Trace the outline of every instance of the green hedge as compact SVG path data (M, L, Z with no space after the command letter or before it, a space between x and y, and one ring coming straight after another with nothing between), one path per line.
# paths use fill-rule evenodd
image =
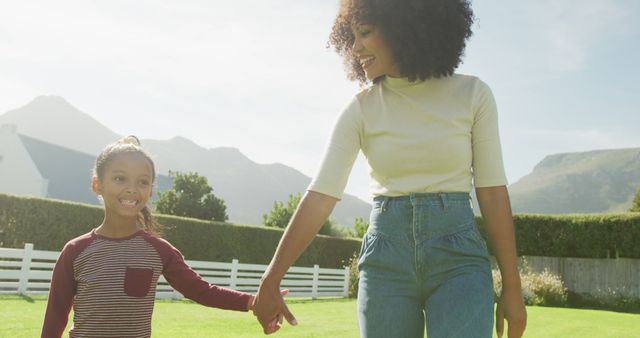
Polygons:
M599 258L615 257L640 258L640 213L621 214L547 215L514 214L518 255ZM103 215L102 207L49 199L29 198L0 194L0 246L22 248L26 242L34 243L35 249L59 251L68 240L85 233L101 223ZM244 263L268 264L283 233L281 229L213 222L163 215L157 215L157 221L162 224L163 237L179 249L188 260L229 261L234 258ZM361 243L358 239L341 239L318 235L295 264L300 267L318 264L322 267L332 268L344 266L353 253L358 251ZM479 227L484 232L482 219L478 218Z
M157 221L165 226L162 229L163 237L179 249L187 258L195 260L220 261L229 261L234 258L245 263L268 264L283 233L282 229L259 226L235 225L227 223L211 222L165 215L156 217ZM343 239L318 235L294 265L299 266L312 266L316 264L328 268L341 268L348 264L347 260L353 253L359 251L360 241L356 239Z
M102 222L103 212L101 207L50 199L30 198L0 194L0 247L22 248L25 243L33 243L36 250L45 250L60 251L68 240L88 232ZM162 236L179 249L187 259L198 260L230 262L234 257L242 263L268 264L283 233L282 229L269 228L258 226L233 225L228 223L210 222L165 215L157 215L156 219L161 225ZM360 240L334 238L318 235L294 265L299 266L312 266L316 264L326 268L342 268L353 253L359 250Z
M604 258L624 257L629 258L640 258L640 213L627 213L625 214L587 214L565 215L548 215L518 214L514 215L514 223L516 234L518 256L542 256L565 257ZM477 219L482 232L484 232L482 219Z

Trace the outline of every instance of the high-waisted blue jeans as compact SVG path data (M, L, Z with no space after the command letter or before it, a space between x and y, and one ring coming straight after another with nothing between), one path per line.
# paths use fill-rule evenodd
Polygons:
M396 197L379 196L375 198L368 231L364 237L358 263L359 271L358 312L361 337L402 338L424 337L425 321L428 338L458 337L469 338L483 338L492 336L494 303L491 268L486 245L477 228L468 193L458 192L443 193L425 193Z

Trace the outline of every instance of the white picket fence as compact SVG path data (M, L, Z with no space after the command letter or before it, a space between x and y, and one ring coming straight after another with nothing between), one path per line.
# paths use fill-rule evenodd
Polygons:
M27 243L23 249L0 248L0 294L48 294L53 269L60 252L33 250L33 244ZM289 290L289 297L310 297L314 299L321 297L348 297L349 271L347 267L343 269L325 269L316 265L312 267L290 267L280 286ZM245 292L256 293L262 275L268 265L248 264L241 264L235 259L229 262L186 261L194 270L210 283ZM173 289L161 275L157 287L156 298L174 298L179 299L183 296Z

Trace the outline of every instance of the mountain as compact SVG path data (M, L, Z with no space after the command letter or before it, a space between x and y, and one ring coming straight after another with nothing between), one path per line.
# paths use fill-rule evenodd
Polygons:
M183 137L175 137L167 141L147 140L141 141L145 147L149 151L160 170L183 171L195 171L207 177L210 184L214 189L214 194L223 197L228 206L233 206L229 211L230 219L243 223L260 224L262 220L262 214L268 213L275 201L286 201L288 195L305 191L311 179L295 169L279 163L271 164L258 164L252 161L235 148L224 147L211 149L206 149ZM348 226L352 226L355 217L366 217L370 210L370 205L354 197L346 195L341 202L337 204L332 216L338 223Z
M168 140L143 139L141 142L155 160L158 174L166 174L170 171L197 172L206 177L213 188L215 195L225 200L230 220L235 223L262 224L262 215L268 213L275 201L286 201L288 195L305 191L311 179L295 169L282 164L257 164L241 153L239 149L226 147L207 149L182 136L178 136ZM95 158L103 147L121 137L68 103L63 98L52 96L42 96L35 99L27 105L0 115L0 124L8 123L17 125L17 129L24 139L36 144L38 140L87 154L85 157L74 155L79 158ZM331 218L344 227L353 227L355 217L367 217L370 210L369 204L353 196L345 195L342 201L337 204ZM77 183L82 186L71 188L86 192L86 180L80 178ZM46 152L39 153L39 163L47 163ZM73 200L86 202L87 197L83 195L76 198L64 197ZM94 197L90 196L92 201L97 202ZM54 162L55 158L49 160Z
M601 150L584 152L549 155L536 165L532 173L522 178L515 183L509 186L511 200L513 211L517 213L543 213L547 214L570 213L623 212L629 210L636 191L640 185L640 148L631 148L627 149Z
M24 106L7 112L0 116L0 124L14 124L18 126L19 133L50 143L89 154L97 154L108 144L117 140L120 136L107 128L91 117L70 104L60 96L39 96Z

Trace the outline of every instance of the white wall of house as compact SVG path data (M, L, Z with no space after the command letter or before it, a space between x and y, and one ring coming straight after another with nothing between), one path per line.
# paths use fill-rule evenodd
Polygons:
M12 124L4 124L0 126L0 192L21 195L25 195L39 197L46 197L47 193L47 180L43 178L17 133L17 126Z

